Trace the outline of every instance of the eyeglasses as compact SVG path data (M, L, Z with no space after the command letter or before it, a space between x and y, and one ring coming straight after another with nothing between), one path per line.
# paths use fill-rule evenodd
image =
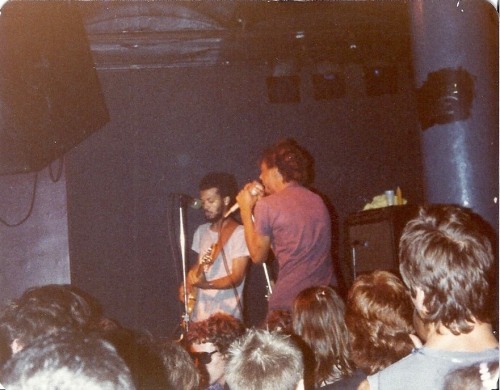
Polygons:
M191 352L189 353L191 357L199 363L205 365L211 363L212 359L212 355L217 352L219 351L217 350L213 350L215 351L207 352Z

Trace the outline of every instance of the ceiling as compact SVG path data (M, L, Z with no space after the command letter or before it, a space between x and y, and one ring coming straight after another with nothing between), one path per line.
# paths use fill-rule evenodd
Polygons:
M97 68L104 69L129 68L151 68L222 65L241 63L271 64L282 61L291 61L300 66L326 61L335 64L357 63L374 65L407 63L409 59L410 45L407 9L407 1L289 1L283 2L237 1L76 1L82 15Z

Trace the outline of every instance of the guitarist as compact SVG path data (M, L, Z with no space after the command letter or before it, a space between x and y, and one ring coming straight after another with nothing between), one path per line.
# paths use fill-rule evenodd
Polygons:
M211 315L217 312L225 312L241 320L243 315L242 298L247 267L249 263L249 254L245 239L243 226L238 223L232 218L224 218L225 213L234 203L238 188L235 178L231 174L219 172L212 172L203 177L199 184L200 196L207 223L200 225L194 233L192 248L198 255L198 263L191 268L187 275L188 303L191 321L198 321L206 319Z

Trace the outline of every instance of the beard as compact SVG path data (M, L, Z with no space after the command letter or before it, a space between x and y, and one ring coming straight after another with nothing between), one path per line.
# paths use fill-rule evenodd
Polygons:
M216 211L218 212L211 214L213 213L208 214L205 211L205 218L207 222L214 223L219 221L223 216L223 211L221 210Z

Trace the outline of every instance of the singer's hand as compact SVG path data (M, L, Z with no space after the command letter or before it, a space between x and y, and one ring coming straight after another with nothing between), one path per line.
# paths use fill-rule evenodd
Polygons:
M264 195L264 191L263 187L260 183L256 182L247 183L244 187L239 193L236 198L236 200L240 208L241 213L251 213L254 206L258 199Z

